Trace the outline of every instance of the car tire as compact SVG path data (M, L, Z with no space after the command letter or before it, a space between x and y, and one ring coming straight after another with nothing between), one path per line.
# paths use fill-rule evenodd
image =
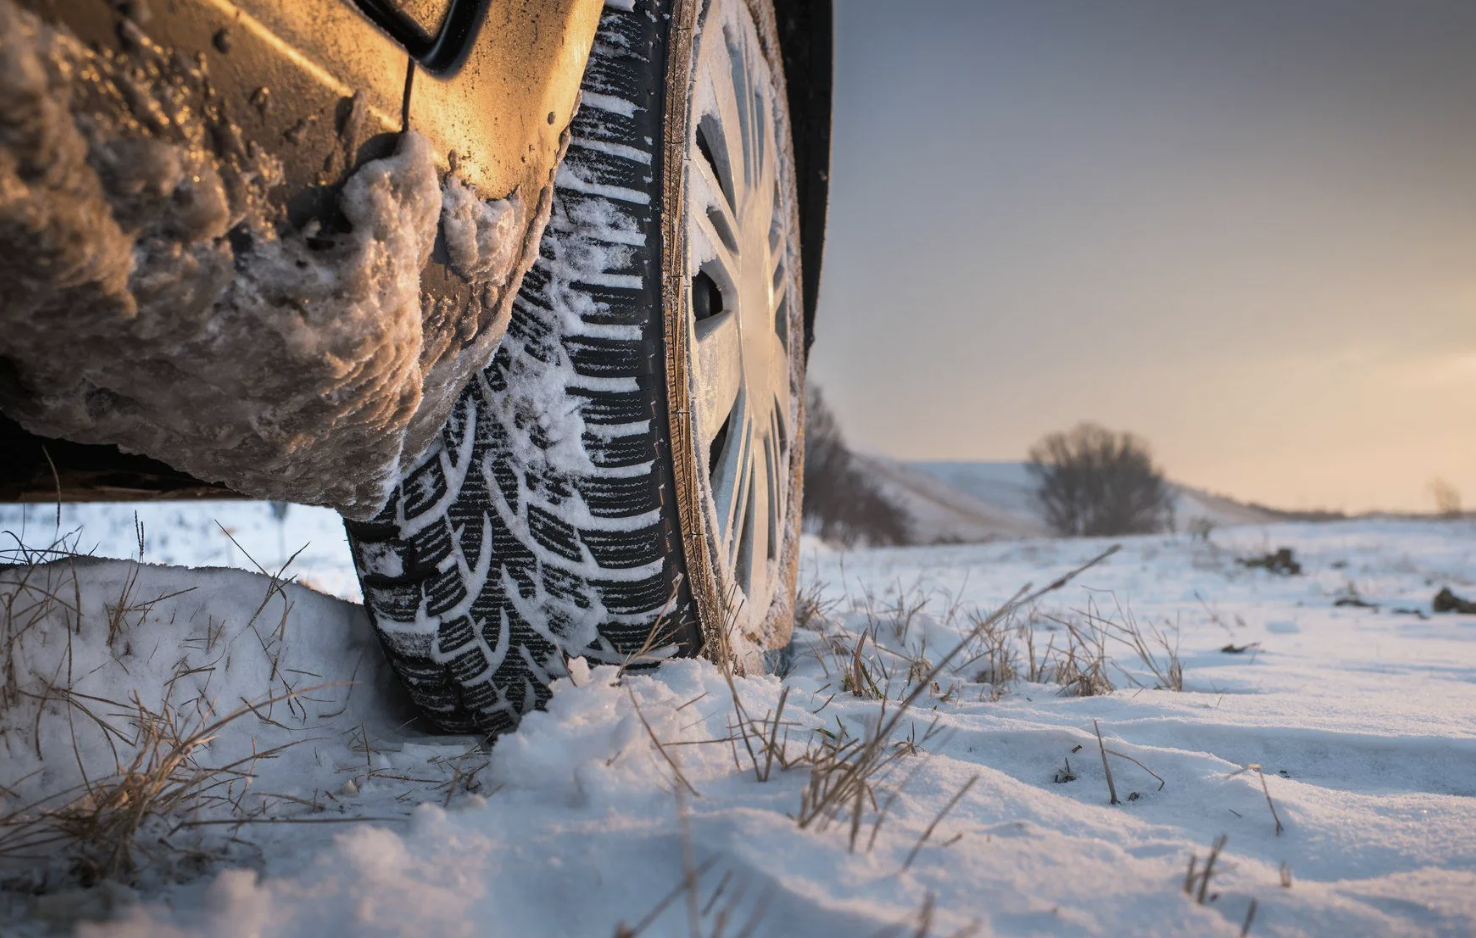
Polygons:
M424 715L443 731L500 734L542 703L571 658L622 665L704 653L742 672L760 669L763 653L787 642L792 613L801 495L804 352L794 171L782 74L769 0L609 0L595 39L538 260L525 277L496 359L465 388L440 436L403 476L384 510L369 523L346 523L368 611L389 659Z

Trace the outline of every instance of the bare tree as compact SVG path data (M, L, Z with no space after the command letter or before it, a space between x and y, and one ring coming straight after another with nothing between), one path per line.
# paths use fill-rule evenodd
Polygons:
M1036 493L1050 527L1058 534L1069 536L1110 536L1138 533L1151 533L1173 527L1173 497L1161 471L1154 464L1146 442L1128 432L1115 432L1095 424L1083 422L1068 432L1048 434L1030 450L1028 469L1037 482Z
M1455 487L1443 478L1436 478L1430 483L1429 487L1435 503L1437 514L1447 518L1460 518L1462 511L1462 505L1460 493Z
M811 387L808 392L805 435L804 514L806 528L824 539L850 545L861 542L877 545L909 543L910 522L905 511L887 499L875 481L859 468L844 440L838 423L817 388Z

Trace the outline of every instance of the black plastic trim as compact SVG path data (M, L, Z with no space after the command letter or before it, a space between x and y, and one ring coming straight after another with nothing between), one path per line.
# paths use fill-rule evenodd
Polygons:
M480 27L487 5L487 0L453 0L439 31L434 37L427 37L420 27L397 8L392 0L354 0L358 8L377 26L403 46L422 68L437 74L445 74L455 70L465 58Z

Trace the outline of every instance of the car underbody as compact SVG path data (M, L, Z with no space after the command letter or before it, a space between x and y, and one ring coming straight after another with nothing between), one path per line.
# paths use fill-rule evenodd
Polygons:
M464 4L445 3L445 22L400 29L399 44L344 1L198 0L151 13L146 5L84 0L0 0L0 157L0 500L74 500L239 495L327 505L352 518L370 517L442 424L468 376L487 363L506 328L512 297L535 255L599 3L493 1L469 27ZM829 47L808 40L829 30L827 4L780 4L791 105L829 118ZM802 220L807 255L823 231L827 120L796 120ZM807 333L818 281L818 246L805 280ZM365 6L375 23L394 32L387 5Z

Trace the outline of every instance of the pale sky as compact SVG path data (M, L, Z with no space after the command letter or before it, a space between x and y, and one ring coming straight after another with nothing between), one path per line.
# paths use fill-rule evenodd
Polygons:
M1287 507L1429 509L1431 480L1442 476L1476 507L1476 3L1462 0L984 0L976 2L837 0L837 72L831 215L812 377L826 392L852 445L910 459L1019 459L1042 434L1088 419L1145 436L1170 477L1231 495Z

